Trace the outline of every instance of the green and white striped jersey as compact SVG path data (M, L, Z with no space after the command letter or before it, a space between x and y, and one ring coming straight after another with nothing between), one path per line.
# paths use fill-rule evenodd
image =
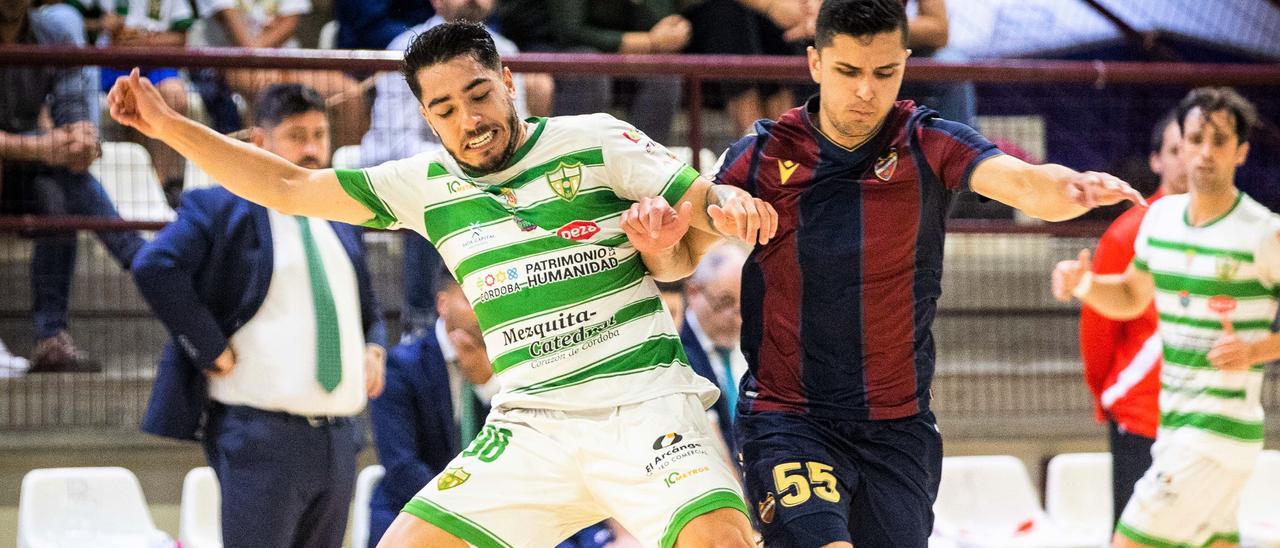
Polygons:
M1143 221L1136 240L1134 267L1152 273L1156 287L1155 303L1159 316L1159 332L1164 344L1160 402L1161 417L1159 439L1172 438L1222 461L1251 464L1264 443L1263 410L1260 401L1262 366L1257 364L1249 371L1223 372L1210 365L1207 354L1223 331L1221 314L1215 310L1215 302L1235 306L1228 314L1238 337L1249 342L1270 336L1280 293L1280 218L1241 192L1228 214L1197 228L1187 223L1188 195L1169 196L1153 204Z
M620 228L620 215L642 197L661 196L674 205L696 178L698 173L628 124L604 114L531 120L531 134L504 170L485 175L470 174L441 149L363 170L336 172L344 190L375 213L367 227L412 229L431 240L461 285L476 312L501 390L492 403L496 406L567 410L596 409L633 403L673 393L695 393L708 405L715 399L716 387L692 372L673 324L641 259Z

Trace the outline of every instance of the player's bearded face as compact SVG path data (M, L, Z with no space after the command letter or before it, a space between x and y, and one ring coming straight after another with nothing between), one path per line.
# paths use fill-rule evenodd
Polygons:
M418 75L423 91L423 116L440 139L443 146L460 165L474 172L489 173L500 169L512 158L522 139L522 127L516 112L514 102L514 88L509 70L494 71L466 55L422 69Z
M905 63L911 52L903 47L900 30L864 37L856 37L844 34L836 34L830 42L819 49L809 48L808 57L811 76L820 85L820 126L827 136L845 146L852 146L860 143L874 134L895 102L901 85Z
M1198 108L1190 110L1183 122L1183 140L1181 146L1181 157L1193 190L1201 192L1220 192L1228 189L1233 184L1236 168L1244 163L1249 149L1248 143L1240 143L1236 134L1233 116L1227 111L1214 111L1207 115Z

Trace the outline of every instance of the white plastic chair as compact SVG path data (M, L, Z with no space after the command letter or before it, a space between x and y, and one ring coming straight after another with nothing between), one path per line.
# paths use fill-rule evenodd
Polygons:
M361 153L359 145L349 145L340 147L334 151L331 160L332 167L336 169L355 169L360 167L360 163Z
M352 509L349 527L350 531L350 542L352 548L364 548L368 544L370 517L370 503L373 491L377 484L384 477L385 471L383 465L370 465L359 472L357 479L352 504Z
M1241 497L1239 512L1239 518L1242 546L1280 548L1280 451L1268 450L1261 453L1253 474L1247 483Z
M1072 453L1058 455L1052 458L1048 465L1046 487L1046 512L1055 522L1068 530L1098 539L1098 546L1108 543L1111 537L1113 525L1112 468L1112 457L1110 453Z
M339 28L339 23L335 20L330 20L322 26L319 32L317 49L334 49Z
M100 182L122 218L137 221L168 221L176 217L165 201L154 171L149 154L142 145L130 142L102 142L102 156L91 165L89 170Z
M193 162L187 161L184 173L184 190L191 190L216 186L220 186L207 173L198 167Z
M1095 540L1080 538L1054 523L1039 505L1037 494L1025 467L1019 459L1010 456L945 457L939 494L935 506L935 531L940 540L949 540L963 548L1027 547L1050 548L1097 547Z
M97 468L53 468L32 470L23 477L19 502L17 544L19 548L90 546L101 548L152 546L168 536L155 527L139 482L131 471L119 467Z
M210 467L197 467L188 472L184 479L180 510L179 538L184 548L219 548L223 546L221 530L220 511L220 489L216 475Z
M699 151L700 170L701 174L709 178L714 176L712 169L718 159L718 154L708 149L704 148ZM691 147L679 146L666 147L675 157L688 164L692 165L692 160L693 156Z

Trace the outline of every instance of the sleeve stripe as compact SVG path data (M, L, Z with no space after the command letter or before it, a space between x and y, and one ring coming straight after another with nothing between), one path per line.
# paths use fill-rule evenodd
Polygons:
M690 166L684 165L672 178L660 193L660 194L668 203L674 207L677 203L685 194L691 186L694 180L699 177L699 173Z
M1149 272L1150 270L1148 265L1145 261L1138 257L1135 257L1132 262L1133 267L1138 270L1144 272Z
M336 169L335 173L341 186L348 195L369 209L374 216L360 224L364 226L377 229L386 229L399 221L373 189L371 183L363 170Z

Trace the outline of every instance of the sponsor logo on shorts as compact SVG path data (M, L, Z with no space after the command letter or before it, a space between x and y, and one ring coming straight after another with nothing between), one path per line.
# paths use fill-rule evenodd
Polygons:
M437 488L441 491L450 489L458 486L466 482L469 478L472 475L460 467L446 468L437 481Z
M774 519L776 507L776 501L773 492L768 492L762 500L758 502L757 507L759 517L761 522L767 524L771 523Z
M576 220L560 227L556 232L557 236L566 239L576 241L584 241L589 239L599 233L601 229L597 223L587 220Z
M686 442L681 434L675 432L671 432L657 438L652 445L653 450L659 452L645 467L646 476L651 477L656 473L664 471L676 463L690 456L697 455L708 455L707 450L698 442Z
M684 472L671 472L664 480L664 482L669 489L672 486L676 483L692 476L704 473L710 471L710 467L700 467Z

